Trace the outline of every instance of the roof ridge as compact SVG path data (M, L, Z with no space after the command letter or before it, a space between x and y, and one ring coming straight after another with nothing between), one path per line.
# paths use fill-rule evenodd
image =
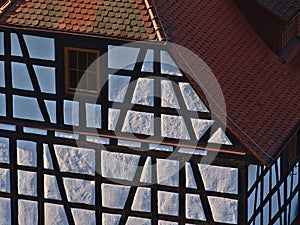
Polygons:
M149 15L154 28L158 39L160 41L164 41L166 39L166 35L163 28L162 24L158 16L158 13L156 9L155 10L155 5L153 1L151 0L144 0L144 3L146 7L147 11ZM164 32L161 32L162 31Z
M4 11L12 2L12 0L6 0L8 1L4 1L4 3L0 8L0 16Z

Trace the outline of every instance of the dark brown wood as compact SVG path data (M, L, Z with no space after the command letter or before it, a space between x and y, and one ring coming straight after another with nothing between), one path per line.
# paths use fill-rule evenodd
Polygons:
M120 113L118 121L116 125L116 129L115 130L119 132L122 130L123 123L125 120L128 110L131 110L133 104L131 103L133 95L135 89L135 85L139 76L139 74L142 68L143 64L142 62L144 61L146 55L146 51L145 49L141 49L138 55L137 62L134 67L134 71L131 76L130 80L130 84L127 89L127 91L124 98L124 101L120 109Z
M38 224L45 224L45 220L44 215L45 215L44 206L44 202L43 200L45 195L44 194L44 173L43 166L44 168L43 159L43 151L41 151L43 148L43 144L41 143L37 143L37 185L38 203Z
M153 225L158 225L158 189L157 166L156 168L157 162L156 158L152 157L154 158L151 158L151 167L152 181L153 185L151 189L151 210L152 214L151 223Z
M200 198L202 202L203 208L207 222L207 224L211 225L215 224L210 206L208 199L208 197L205 191L205 189L202 177L198 168L198 165L195 163L191 162L192 172L193 170L195 180L197 185L197 188L199 191Z
M178 172L179 174L179 212L179 225L185 225L186 223L186 169L185 165L186 161L184 160L180 161L179 160L179 165L180 171Z
M50 123L50 119L46 105L43 98L41 96L41 90L38 81L33 65L30 61L30 57L29 54L24 38L21 34L18 34L18 37L19 41L23 56L24 56L26 65L29 72L29 74L33 87L36 98L44 120L46 123Z
M58 184L59 190L62 200L66 215L67 215L68 224L73 225L75 225L74 219L71 211L71 207L70 207L66 192L63 181L63 177L61 173L59 173L60 170L59 165L55 152L54 146L52 144L48 144L51 157L54 170L57 172L56 175L56 179Z
M101 185L103 182L101 174L102 174L101 167L101 152L99 148L95 148L95 158L96 156L95 165L95 202L96 210L95 208L96 221L96 225L102 225L102 210L103 212L102 203L102 196Z
M145 157L141 157L138 164L137 170L132 182L131 181L130 189L122 214L119 224L120 225L125 225L132 210L131 211L131 207L134 201L134 198L136 194L138 187L137 185L141 182L140 181L144 166L147 158Z
M286 151L281 158L282 166L286 168L280 171L278 167L277 162L275 162L275 170L276 184L272 189L271 184L271 180L272 172L271 168L265 168L259 176L257 172L257 178L253 186L247 193L247 199L254 190L255 193L254 212L251 216L250 214L250 218L247 222L247 224L251 224L260 213L261 217L261 221L265 216L263 210L267 203L269 203L269 211L270 213L272 208L271 201L274 194L278 196L278 202L277 202L279 210L272 218L269 212L269 224L273 224L279 219L280 224L283 225L289 224L293 221L288 222L289 218L288 208L292 209L291 208L291 201L293 197L299 192L299 182L293 192L292 189L288 190L288 177L292 175L291 173L299 159L299 158L295 161L293 165L287 166L287 160L284 160L284 157L286 157ZM264 186L264 177L269 171L270 175L268 182L269 182L269 190L263 190ZM263 191L267 192L266 198L263 198ZM260 205L256 205L257 199L258 197L260 200ZM282 193L280 189L283 184L283 197L282 197ZM291 178L291 188L294 178ZM281 218L282 212L285 216L285 218ZM258 185L260 185L260 192L258 192ZM291 194L289 198L288 192L292 193ZM284 200L284 204L281 200L283 198Z
M248 174L247 165L245 162L244 165L239 168L238 175L238 224L246 224L247 222L247 214L248 210L247 203L247 198L248 180Z
M40 197L28 196L21 196L21 198L31 200L64 205L67 213L68 219L71 219L68 210L74 207L92 210L95 210L100 217L103 212L122 214L127 210L127 214L131 216L140 216L153 219L155 225L159 219L182 223L182 221L188 222L192 222L196 224L205 224L204 222L185 219L185 213L181 211L180 216L176 217L164 215L158 215L157 210L157 191L166 191L176 193L181 193L180 198L180 207L182 211L184 211L185 205L185 198L184 193L188 193L199 194L200 189L193 189L185 188L185 179L183 175L185 175L184 169L180 171L181 178L180 187L170 187L156 184L156 158L165 158L169 156L160 153L162 152L155 151L153 155L148 152L149 155L152 159L153 169L152 173L154 184L148 185L148 186L152 191L152 213L147 213L135 212L131 210L129 211L132 203L132 199L134 196L134 191L130 196L132 197L127 202L126 210L118 209L108 209L96 204L95 206L76 203L67 202L66 196L61 200L40 199ZM53 150L53 145L67 145L76 147L78 143L74 140L54 137L54 132L48 131L48 135L41 138L39 135L24 133L21 126L17 129L17 133L13 131L0 131L0 136L9 137L22 137L22 139L29 140L36 142L38 147L37 151L43 152L42 143L46 143L49 144L51 154L55 169L53 170L44 169L40 156L37 168L17 165L15 170L25 170L39 173L40 174L49 174L57 177L59 188L61 191L64 187L62 183L62 178L65 177L77 179L82 179L92 181L96 181L98 192L96 196L100 204L101 194L101 183L114 184L121 182L126 185L132 185L132 181L126 181L115 179L108 179L103 177L99 174L94 175L78 174L67 172L58 172L59 170L56 157ZM234 199L238 199L237 196L229 194L217 193L204 191L203 187L201 192L203 196L206 195ZM95 149L97 158L100 158L100 151L101 149L97 148L98 144L89 143L84 141L83 137L79 143L83 147ZM134 154L131 149L124 147L110 145L106 147L108 151L114 151ZM146 159L148 157L147 152L134 152L139 155L143 154L142 158ZM200 176L197 166L196 160L193 168L197 168L197 173ZM98 170L101 162L97 160L96 163ZM225 162L221 160L220 165L225 164ZM97 219L98 223L101 223L101 219ZM7 196L0 193L1 197ZM20 198L20 195L17 195L16 199ZM220 225L223 223L214 223ZM124 221L127 216L124 216ZM141 183L141 185L147 185L142 183ZM183 165L184 161L180 164Z

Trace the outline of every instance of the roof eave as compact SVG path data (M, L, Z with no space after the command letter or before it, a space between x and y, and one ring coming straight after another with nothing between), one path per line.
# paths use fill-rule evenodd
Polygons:
M113 36L98 35L93 33L86 33L71 31L66 31L54 29L49 29L37 27L20 26L16 25L0 24L0 29L11 30L25 31L38 32L50 34L55 35L74 35L80 37L87 37L92 38L105 39L114 41L131 42L135 42L137 41L143 43L159 43L156 38L152 40L146 39L147 40L142 39L136 40L138 39L133 39L121 37Z

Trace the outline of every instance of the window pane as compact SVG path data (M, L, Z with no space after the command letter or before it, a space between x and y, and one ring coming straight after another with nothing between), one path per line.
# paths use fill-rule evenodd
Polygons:
M87 76L83 76L84 74L84 72L82 71L78 71L78 80L79 78L78 83L78 88L81 89L88 89L87 82Z
M88 89L90 90L97 91L97 84L96 73L90 73L92 72L88 73Z
M77 71L73 70L70 70L69 73L69 87L72 88L76 88L77 86Z
M77 69L77 52L73 51L69 51L69 68L72 69Z
M92 64L97 58L97 54L95 53L88 53L88 65Z
M81 80L84 74L84 71L82 70L83 71L79 70L77 72L77 82L79 83Z
M47 38L35 36L28 35L24 35L24 37L29 54L31 58L43 59L48 60L55 60L55 42L53 38ZM39 46L43 46L43 48L42 48Z
M87 69L87 53L82 52L78 52L78 69L83 70Z

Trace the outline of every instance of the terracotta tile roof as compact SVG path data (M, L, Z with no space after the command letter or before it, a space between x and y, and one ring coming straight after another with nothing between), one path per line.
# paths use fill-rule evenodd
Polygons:
M114 1L106 0L73 0L69 1L61 0L21 0L15 2L0 18L0 24L40 28L68 31L93 34L107 36L112 36L139 40L142 39L156 39L156 33L148 14L146 6L142 0L118 0Z
M300 10L300 0L253 0L255 1L259 4L266 8L268 10L276 15L286 21L288 21L294 17Z
M268 164L275 158L297 126L299 127L300 111L300 57L294 62L284 64L280 59L259 37L232 0L205 0L199 1L155 0L157 10L167 35L167 39L188 48L201 57L211 68L219 82L225 98L228 117L228 126L237 136L262 162Z

